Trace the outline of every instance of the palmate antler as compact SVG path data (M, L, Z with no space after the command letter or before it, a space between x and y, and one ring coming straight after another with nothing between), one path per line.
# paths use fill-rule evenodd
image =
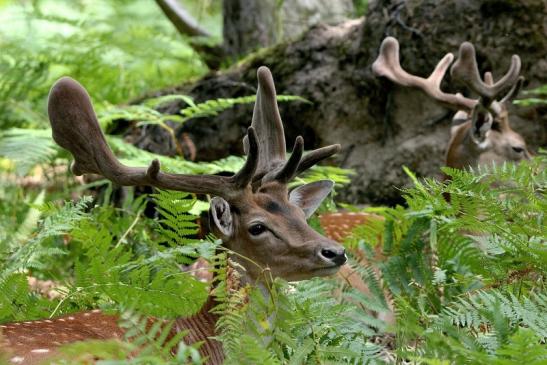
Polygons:
M252 182L257 185L275 180L285 184L297 175L321 161L337 153L340 149L340 145L336 144L313 150L303 156L304 141L302 137L298 136L295 141L291 157L286 161L286 147L283 127L276 99L276 92L272 75L267 67L261 66L257 72L259 86L253 114L251 127L255 129L258 137L259 157L257 169ZM247 136L244 140L244 147L246 154L248 149L248 140Z
M372 66L373 72L379 76L383 76L400 85L418 88L443 105L456 110L471 112L479 102L487 109L496 108L493 104L505 90L511 88L507 95L500 101L503 102L517 93L522 84L523 78L519 76L521 64L520 59L517 55L513 55L509 70L498 82L494 83L490 72L485 74L485 83L481 80L477 65L474 46L467 41L460 45L458 58L451 69L451 75L454 79L462 82L472 90L479 95L480 99L471 99L459 94L444 93L440 88L442 80L454 58L449 52L437 65L431 75L426 79L408 73L400 67L399 54L399 43L394 37L386 37L382 43L379 55Z
M277 105L275 89L270 71L264 66L258 70L258 89L252 124L248 130L244 142L247 159L241 170L232 176L171 174L160 171L159 160L153 160L147 168L128 167L120 163L110 149L100 128L89 96L85 89L76 81L67 77L61 79L53 87L49 95L48 112L52 128L54 140L61 146L70 151L75 160L71 168L74 174L94 173L102 175L117 184L125 186L134 186L147 185L167 189L220 196L228 201L236 201L242 192L251 183L256 186L267 181L275 180L283 184L287 183L296 175L337 152L341 146L335 145L315 150L302 157L303 147L303 138L298 136L290 159L285 162L285 142L282 125Z
M236 198L239 192L249 184L255 172L259 156L256 133L252 127L248 129L247 136L249 143L249 153L245 164L239 172L232 176L169 174L160 171L160 165L158 160L153 160L147 168L140 168L128 167L120 163L110 149L100 128L88 94L84 88L75 80L68 78L62 78L53 87L49 95L48 112L52 128L54 140L61 146L70 151L74 158L72 170L75 175L81 175L85 173L93 173L102 175L116 184L127 186L134 186L147 185L167 189L198 193L207 193L216 195L229 200Z

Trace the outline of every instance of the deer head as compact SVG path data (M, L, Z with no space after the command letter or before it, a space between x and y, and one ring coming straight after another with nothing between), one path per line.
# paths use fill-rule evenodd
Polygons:
M262 269L269 268L274 277L278 276L288 280L298 280L335 273L346 260L344 249L335 242L322 236L309 227L306 221L332 189L333 183L327 180L306 184L289 192L286 184L298 174L337 152L341 146L334 145L318 149L303 155L303 137L296 138L291 157L286 161L285 140L272 76L268 68L262 66L258 71L258 92L251 125L244 140L244 148L247 158L242 170L231 176L169 174L161 171L159 161L154 159L147 168L128 167L120 163L112 153L98 124L89 95L80 84L69 78L63 78L54 85L49 96L48 111L55 141L61 146L70 151L74 158L72 168L73 174L93 173L102 175L118 185L131 186L146 185L166 189L213 195L210 207L210 222L214 231L222 240L226 247L236 253L232 258L245 268L247 280L259 280Z
M436 101L449 108L456 110L446 157L446 166L457 168L474 167L492 162L519 161L530 157L524 138L510 128L507 105L518 93L524 80L519 75L521 65L520 58L513 54L510 67L506 74L494 84L491 72L485 73L484 80L480 77L473 45L467 41L461 44L457 61L451 66L451 75L453 79L461 82L478 95L478 99L468 98L459 93L455 94L444 93L440 88L443 77L455 58L450 52L444 56L427 79L409 74L400 66L398 41L392 37L387 37L382 43L378 57L371 67L377 76L383 76L400 85L420 89ZM502 97L503 93L509 91Z

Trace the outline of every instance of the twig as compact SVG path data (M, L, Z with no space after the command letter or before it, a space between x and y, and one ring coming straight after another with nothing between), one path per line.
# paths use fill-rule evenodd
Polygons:
M117 243L116 242L115 248L117 248L129 233L134 227L137 223L140 218L140 217L142 210L138 212L137 215L134 220L129 227L120 238Z
M156 0L156 2L166 16L181 34L187 35L191 37L198 36L209 37L212 35L204 29L200 27L196 20L183 8L177 0Z

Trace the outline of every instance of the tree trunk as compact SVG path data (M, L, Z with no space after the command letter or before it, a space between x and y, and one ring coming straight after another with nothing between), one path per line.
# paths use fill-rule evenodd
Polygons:
M320 22L330 23L343 21L354 15L353 0L284 0L280 2L276 0L223 0L223 26L224 46L228 55L234 59L247 54L260 48L271 46L282 40L294 39L310 27Z
M276 0L223 0L223 32L224 44L227 54L234 59L238 57L249 53L261 47L266 47L273 44L277 41L279 32L278 28L279 12L279 8Z
M280 44L224 72L212 74L192 84L181 86L176 92L190 94L200 101L222 97L233 97L255 94L256 70L261 64L271 67L279 94L301 95L314 104L296 103L280 104L288 141L300 134L304 136L307 150L331 143L341 143L343 148L335 163L356 171L351 184L341 192L342 199L356 203L394 203L400 201L400 188L409 182L401 167L406 165L420 176L438 176L448 140L451 114L418 91L398 87L373 75L370 67L377 55L378 47L385 36L394 35L401 44L401 62L408 71L425 77L446 52L456 53L461 42L468 40L475 44L480 71L493 70L496 78L506 71L512 54L519 54L523 62L521 74L527 78L526 89L547 83L547 63L544 58L547 47L547 11L543 0L470 0L466 1L436 0L417 0L404 2L378 1L370 9L366 20L349 21L335 26L317 25L295 42ZM250 105L235 107L210 120L200 119L189 121L177 132L186 134L195 142L198 159L209 160L242 153L241 138L250 122L252 109ZM547 132L544 107L512 107L512 127L524 136L533 150L546 143ZM452 92L462 90L451 84L448 74L442 89ZM175 104L166 109L171 112L181 108Z

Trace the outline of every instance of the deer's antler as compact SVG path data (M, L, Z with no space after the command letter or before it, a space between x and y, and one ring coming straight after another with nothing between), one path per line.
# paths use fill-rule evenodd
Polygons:
M398 41L392 37L386 37L381 45L379 56L371 67L376 75L386 77L392 81L403 86L414 87L422 90L435 100L448 107L457 110L463 110L469 112L480 102L486 109L493 109L500 108L493 103L499 98L503 91L512 88L501 101L502 103L517 94L523 82L523 78L519 76L521 64L520 59L517 55L513 55L509 71L495 84L491 73L486 73L484 82L481 80L476 60L475 49L471 43L465 42L461 44L458 58L451 68L451 77L462 82L472 90L479 95L480 99L469 99L458 93L454 94L444 93L439 87L454 58L451 53L446 54L437 65L431 75L426 79L408 73L400 66Z
M229 200L237 198L239 192L249 184L255 173L259 159L259 151L256 133L252 127L248 129L247 138L249 146L246 163L238 173L232 176L169 174L160 171L160 165L158 160L153 160L147 168L138 168L125 166L119 162L110 149L100 128L89 96L85 89L75 80L65 77L58 81L50 91L48 105L48 113L52 128L54 140L61 146L70 151L75 159L72 168L73 174L80 175L86 173L92 173L101 174L118 185L131 186L148 185L166 189L177 190L195 193L213 194Z
M465 110L470 111L477 104L476 100L470 99L465 97L460 94L454 94L444 93L440 88L441 83L449 67L453 60L453 56L450 52L444 56L427 79L412 75L408 73L401 67L399 57L399 43L394 37L386 37L381 45L379 55L372 66L372 70L376 75L386 77L392 81L403 86L418 88L437 101L446 106L458 110Z
M501 79L494 83L491 73L485 74L485 83L481 80L476 59L475 49L470 42L465 42L460 45L458 58L451 69L451 77L462 82L481 97L485 106L498 99L504 90L513 88L508 94L513 94L516 87L520 88L519 84L521 83L519 76L521 65L520 57L517 54L512 56L510 68L507 72Z
M322 160L331 156L340 150L340 144L333 145L317 149L303 155L304 139L300 136L296 139L290 159L286 161L286 145L283 127L277 103L275 86L271 72L267 67L263 66L257 70L258 85L257 98L253 114L251 126L256 130L259 143L259 158L257 170L253 181L259 184L269 181L276 180L282 183L286 183L299 174ZM244 139L244 148L247 154L247 139Z

